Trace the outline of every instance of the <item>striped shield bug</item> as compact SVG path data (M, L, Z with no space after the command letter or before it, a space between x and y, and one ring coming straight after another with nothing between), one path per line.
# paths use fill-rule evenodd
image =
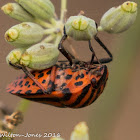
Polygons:
M26 69L27 68L22 65L18 64L13 64L9 62L10 65L18 69L22 69L26 75L20 76L7 87L7 91L12 94L29 100L38 102L55 106L63 108L67 107L74 108L80 108L85 107L93 103L99 96L103 91L105 87L108 77L108 69L106 65L103 65L103 63L108 63L113 60L112 59L113 57L111 53L107 48L96 35L94 37L96 40L109 56L109 58L103 58L99 59L97 58L93 48L92 48L90 40L88 40L89 44L89 47L92 52L92 56L90 62L78 61L68 52L64 49L63 44L64 41L67 37L66 31L64 26L64 35L60 42L58 46L59 51L68 59L69 63L68 65L66 62L62 62L58 65L55 65L50 68L39 71L35 70L31 72Z
M29 100L51 105L64 108L64 107L77 108L85 107L85 106L89 105L95 101L103 91L107 80L108 78L108 70L106 65L91 65L87 63L81 64L80 65L81 62L78 63L80 64L76 64L74 69L72 66L66 64L56 65L51 68L43 70L44 71L34 71L30 73L30 76L24 75L19 77L13 82L8 86L7 91L12 94ZM32 75L33 75L34 79L30 78L31 76Z
M103 91L107 81L108 77L108 69L106 65L102 65L101 63L98 65L94 63L102 62L107 63L109 59L113 59L111 58L103 58L98 60L94 60L94 54L90 62L77 61L74 65L68 64L66 62L62 62L58 65L54 65L53 67L40 71L33 71L31 72L27 70L24 66L19 65L15 65L9 62L10 65L19 69L22 69L26 75L21 76L19 77L7 87L7 91L12 94L29 100L38 102L55 106L63 108L67 107L74 108L81 108L89 105L93 103L99 96ZM112 55L109 50L105 47L103 43L101 43L103 47L107 53ZM71 58L72 59L71 55L69 55Z

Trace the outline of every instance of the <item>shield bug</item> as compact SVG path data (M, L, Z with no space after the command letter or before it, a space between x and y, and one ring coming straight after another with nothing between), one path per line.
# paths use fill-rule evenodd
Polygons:
M35 71L29 72L24 66L11 64L9 64L13 66L24 71L26 75L21 76L19 77L7 87L7 91L12 94L29 100L38 102L55 106L65 108L63 107L77 108L81 108L89 105L93 103L99 96L103 91L105 87L108 77L108 70L106 65L96 65L93 63L98 63L93 58L92 65L91 62L85 62L79 61L72 66L69 64L64 63L60 63L60 65L56 65L50 68L40 71ZM99 61L105 61L111 58L104 58Z
M81 64L83 65L79 64L82 63L80 61L78 65L77 63L74 68L69 65L65 64L61 65L56 65L51 68L43 70L44 71L33 71L30 76L24 75L19 77L13 82L8 86L7 91L12 94L15 95L19 96L23 98L42 103L64 108L64 107L77 108L85 107L85 106L89 105L95 101L103 91L107 80L108 78L108 73L107 66L105 65L91 65L87 63ZM32 79L31 75L33 75Z

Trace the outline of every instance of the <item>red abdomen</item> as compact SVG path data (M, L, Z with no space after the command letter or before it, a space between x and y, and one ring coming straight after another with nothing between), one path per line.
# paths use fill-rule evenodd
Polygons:
M94 66L94 74L89 70L82 68L74 70L70 67L68 67L64 69L59 66L55 66L51 68L41 71L33 71L32 73L41 85L47 90L50 86L53 81L54 87L50 93L51 94L46 94L28 77L24 75L19 77L13 82L8 86L7 91L12 94L34 101L59 107L63 107L79 108L87 106L93 103L99 96L103 91L107 80L108 78L108 71L106 66ZM94 78L96 81L96 85L91 84L91 78ZM55 71L52 75L52 69L55 67ZM100 75L96 74L96 70L100 72Z

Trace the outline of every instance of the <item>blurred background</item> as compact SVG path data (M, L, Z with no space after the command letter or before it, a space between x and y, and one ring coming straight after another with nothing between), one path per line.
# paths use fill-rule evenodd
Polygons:
M140 61L140 46L139 48L140 40L139 38L140 34L140 14L138 14L137 20L133 26L127 31L121 34L115 35L108 34L103 32L98 34L99 37L110 50L114 57L114 61L107 65L110 73L108 82L106 88L103 93L96 102L89 106L85 108L79 109L61 109L47 105L31 102L30 106L25 114L24 121L17 129L17 133L21 134L32 133L39 133L44 134L45 132L60 133L62 137L68 140L72 131L74 126L81 121L84 121L88 123L90 135L90 140L140 140L140 108L139 110L140 102ZM22 73L22 71L17 71L11 68L6 64L5 59L6 55L14 48L6 43L4 39L4 32L14 25L19 23L14 20L3 14L2 10L0 13L0 101L4 102L7 105L12 109L16 108L21 99L6 92L5 88L12 80ZM82 10L85 11L85 15L95 20L99 24L101 18L104 13L113 6L117 6L126 1L122 0L118 0L114 1L110 0L68 0L68 17L72 15L77 15L81 9ZM80 42L72 41L75 47L75 49L81 59L86 61L90 59L90 53L87 42ZM107 55L105 53L93 39L94 47L98 57L104 57ZM56 13L60 14L60 0L52 0L52 1L56 7ZM0 7L5 4L9 2L15 2L10 0L0 0ZM15 140L25 139L27 138L15 138ZM138 3L138 7L139 9L140 2L134 1ZM35 140L38 138L30 138Z

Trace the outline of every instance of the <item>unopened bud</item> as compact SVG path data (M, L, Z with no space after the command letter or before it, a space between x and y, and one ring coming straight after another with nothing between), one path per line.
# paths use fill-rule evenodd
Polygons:
M76 40L90 40L97 34L97 30L95 21L91 19L81 15L79 16L71 16L68 20L65 25L66 33L69 36L75 39Z
M71 139L69 140L89 140L88 128L85 122L80 122L79 124L75 126L74 130L71 135Z
M11 28L5 33L5 37L6 41L15 46L16 47L26 47L30 45L34 44L40 41L43 37L44 33L44 29L42 27L37 24L29 22L23 22L23 23L16 25Z
M105 13L101 19L99 28L97 29L100 31L105 31L109 33L120 33L125 31L130 28L131 25L135 22L137 14L137 4L133 2L128 1L124 3L116 8L114 7L110 9Z
M35 17L38 18L46 20L50 20L49 19L54 17L55 11L55 10L54 6L50 0L15 0L24 8Z
M9 3L5 5L1 8L4 12L4 13L17 20L24 22L28 21L29 22L33 22L34 20L33 16L29 14L29 13L25 11L26 10L22 8L19 4L15 3Z
M35 45L34 45L27 49L22 56L20 62L20 64L35 70L41 70L51 67L56 64L56 63L58 59L59 53L58 49L55 45L51 44L44 43L40 43Z
M54 138L49 139L51 140L63 140L65 139L61 138L54 137Z
M19 64L19 62L23 53L24 53L25 49L21 48L17 48L17 49L12 50L8 55L6 58L6 61L8 65L9 63L10 62L13 64Z

